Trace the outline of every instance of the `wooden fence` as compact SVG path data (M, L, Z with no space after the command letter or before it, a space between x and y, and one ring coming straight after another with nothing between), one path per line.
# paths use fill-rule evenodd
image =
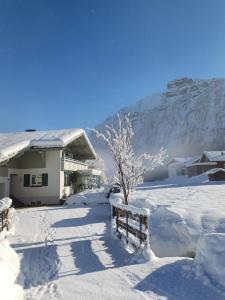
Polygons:
M115 221L116 226L116 230L119 235L121 239L122 235L125 235L127 243L128 243L129 239L129 235L132 235L139 240L140 245L149 243L148 242L148 234L149 236L148 227L148 215L146 214L136 212L138 211L133 212L133 211L129 209L129 206L121 205L119 207L112 204L112 216ZM135 248L138 245L134 244Z
M8 217L9 209L6 209L1 212L0 213L0 232L1 232L6 228L8 231Z

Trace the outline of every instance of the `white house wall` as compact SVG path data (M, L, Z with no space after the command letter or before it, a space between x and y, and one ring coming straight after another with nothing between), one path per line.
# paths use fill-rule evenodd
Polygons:
M42 204L58 204L60 197L60 178L61 160L62 150L52 150L50 151L46 151L46 168L24 169L9 169L9 174L17 174L16 179L19 182L13 186L13 195L24 203L29 205L33 203L37 204L38 200ZM34 187L24 187L24 174L37 175L42 174L47 172L48 176L48 186Z
M8 172L8 168L6 167L0 167L0 198L7 197L9 196L9 183Z
M66 159L65 158L62 162L62 169L60 172L60 198L62 198L64 196L68 196L74 193L73 188L72 186L64 186L64 171L69 171L73 172L78 171L88 170L88 165L84 163L80 163L72 160Z
M88 165L87 165L83 163L79 163L75 161L71 160L64 159L66 160L63 161L64 165L64 170L67 171L73 171L84 170L88 170Z

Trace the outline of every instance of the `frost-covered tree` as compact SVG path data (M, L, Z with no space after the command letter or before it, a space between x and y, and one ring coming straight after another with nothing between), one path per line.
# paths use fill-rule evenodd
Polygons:
M132 138L134 134L132 128L132 126L129 114L124 116L122 119L118 113L117 117L118 123L116 127L112 125L107 125L105 133L102 133L95 129L93 130L98 138L102 138L108 146L111 152L115 167L116 171L116 175L115 175L117 182L119 182L123 193L124 199L124 204L128 204L130 194L133 188L137 185L143 182L144 173L146 169L153 169L157 166L161 164L165 158L166 151L163 149L160 150L158 154L154 155L144 153L140 156L135 156L132 144Z

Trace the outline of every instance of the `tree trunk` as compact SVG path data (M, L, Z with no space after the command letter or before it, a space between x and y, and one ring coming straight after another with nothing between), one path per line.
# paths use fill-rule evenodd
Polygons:
M121 182L124 198L124 204L127 205L128 205L128 191L126 190L126 186L124 180L124 176L121 164L120 162L119 165L118 165L121 178Z

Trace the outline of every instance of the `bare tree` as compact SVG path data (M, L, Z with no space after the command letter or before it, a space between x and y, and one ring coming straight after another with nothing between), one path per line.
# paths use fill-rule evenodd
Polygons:
M101 138L105 141L109 148L112 154L113 159L116 170L116 179L120 184L123 193L124 199L124 204L128 204L130 194L133 188L137 185L143 182L144 173L146 168L145 165L145 161L148 169L154 169L158 165L162 164L163 160L164 160L166 151L161 149L157 155L144 154L138 157L135 156L133 148L131 141L134 134L132 128L132 126L129 114L125 115L123 120L118 113L117 117L118 121L116 128L112 125L106 125L106 132L102 133L95 129L91 129L96 133L97 138Z

